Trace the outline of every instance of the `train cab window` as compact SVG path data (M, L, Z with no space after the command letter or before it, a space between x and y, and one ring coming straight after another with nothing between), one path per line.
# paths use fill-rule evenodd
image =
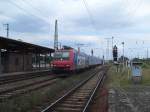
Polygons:
M54 59L56 60L60 60L63 59L64 60L68 60L69 58L69 52L65 51L59 51L58 53L57 51L54 55Z
M68 58L69 56L69 52L63 52L62 55L63 58Z

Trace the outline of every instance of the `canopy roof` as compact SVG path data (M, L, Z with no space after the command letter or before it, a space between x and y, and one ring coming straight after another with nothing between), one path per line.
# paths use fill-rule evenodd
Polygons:
M1 37L0 35L0 49L5 49L10 52L21 52L36 53L51 53L55 51L55 50L51 48L45 47L42 46L29 43L18 40L10 39L11 38Z

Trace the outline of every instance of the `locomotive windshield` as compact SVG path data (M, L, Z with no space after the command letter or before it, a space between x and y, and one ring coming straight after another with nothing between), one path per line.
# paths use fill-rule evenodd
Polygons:
M65 52L67 51L63 52L59 51L60 52L55 52L54 55L54 59L59 60L59 59L62 60L60 59L67 60L69 59L69 52Z

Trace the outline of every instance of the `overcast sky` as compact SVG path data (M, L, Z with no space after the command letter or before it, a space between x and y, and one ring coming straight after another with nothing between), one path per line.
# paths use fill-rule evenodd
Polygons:
M122 53L122 47L121 42L125 42L125 55L131 57L146 57L147 53L147 48L150 48L150 0L0 0L0 35L6 36L5 26L2 25L9 22L10 26L10 38L17 39L22 39L23 41L30 42L44 46L53 47L54 29L54 23L56 18L58 21L59 43L60 42L65 45L69 45L73 47L77 48L76 44L84 44L86 45L81 47L81 50L89 54L91 49L94 49L94 54L98 56L102 57L103 53L106 57L106 49L107 43L105 38L110 38L114 35L114 44L118 45L119 51L119 55L123 54ZM109 43L111 49L111 39Z

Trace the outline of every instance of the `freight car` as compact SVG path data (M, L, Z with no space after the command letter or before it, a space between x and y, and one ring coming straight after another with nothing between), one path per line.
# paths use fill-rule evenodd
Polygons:
M55 51L54 56L54 58L52 62L51 61L52 70L56 72L59 71L57 72L64 71L73 71L71 72L77 71L91 67L95 67L94 66L102 64L102 60L98 58L93 56L89 56L86 54L78 51L72 48L68 48L70 49L62 49Z

